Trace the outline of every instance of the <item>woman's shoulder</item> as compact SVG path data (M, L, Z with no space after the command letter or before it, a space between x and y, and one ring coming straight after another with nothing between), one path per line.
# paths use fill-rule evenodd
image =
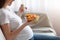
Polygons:
M6 15L7 11L6 10L2 8L1 10L0 8L0 16L3 15L1 16Z

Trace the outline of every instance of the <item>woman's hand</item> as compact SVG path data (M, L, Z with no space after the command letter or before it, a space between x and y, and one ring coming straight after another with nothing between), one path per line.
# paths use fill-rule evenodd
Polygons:
M17 14L19 16L23 14L24 10L24 5L22 3Z
M29 21L31 22L27 22L27 25L31 25L35 24L34 21Z
M21 13L24 12L24 5L22 3L20 8L19 9L20 14Z

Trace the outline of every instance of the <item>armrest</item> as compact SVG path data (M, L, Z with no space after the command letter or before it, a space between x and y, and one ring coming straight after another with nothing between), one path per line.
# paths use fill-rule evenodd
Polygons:
M41 13L37 15L40 15L39 23L36 25L34 26L38 26L38 25L42 27L52 27L52 25L49 20L48 16L46 14Z

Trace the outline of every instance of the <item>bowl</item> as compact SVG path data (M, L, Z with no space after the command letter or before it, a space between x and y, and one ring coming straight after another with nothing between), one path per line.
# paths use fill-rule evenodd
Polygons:
M34 25L38 23L40 16L36 14L33 14L27 13L25 16L27 22L33 21L34 23Z

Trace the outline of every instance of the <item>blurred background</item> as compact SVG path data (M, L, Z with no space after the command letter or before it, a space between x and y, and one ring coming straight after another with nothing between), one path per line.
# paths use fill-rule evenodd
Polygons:
M25 7L27 7L27 11L32 12L45 13L48 15L51 22L58 36L60 36L60 0L15 0L11 6L10 7L12 10L17 11L18 11L21 4L24 4Z

